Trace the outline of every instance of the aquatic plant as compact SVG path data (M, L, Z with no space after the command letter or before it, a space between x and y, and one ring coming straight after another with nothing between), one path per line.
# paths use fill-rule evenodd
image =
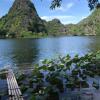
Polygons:
M0 70L0 79L6 79L6 71L8 70L4 69L2 70Z
M93 81L93 82L92 86L96 88L97 89L99 89L99 84L98 83Z
M59 59L54 60L50 60L46 59L43 61L41 66L39 66L39 64L34 65L34 69L30 72L31 75L30 78L28 74L25 75L25 73L19 76L18 81L18 83L22 83L21 85L21 89L23 93L26 91L28 91L27 95L28 94L32 95L28 97L30 97L30 100L32 100L32 98L40 98L44 98L42 99L45 100L59 100L59 94L65 93L66 88L67 89L71 89L69 90L74 91L77 87L78 89L85 88L89 88L89 85L87 81L89 77L95 78L95 76L96 76L100 77L100 52L96 52L92 53L89 53L81 57L79 55L75 55L72 59L70 55L68 55L64 57L59 57ZM97 89L99 88L97 83L93 82L92 86L96 88Z

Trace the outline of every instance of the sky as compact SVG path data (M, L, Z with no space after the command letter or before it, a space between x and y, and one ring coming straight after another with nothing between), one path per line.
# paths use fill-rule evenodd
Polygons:
M50 4L52 0L30 0L33 2L38 13L41 18L46 20L49 21L55 18L59 19L63 24L75 24L79 22L83 19L90 15L91 13L90 9L89 9L87 1L89 0L63 0L62 5L60 8L56 8L55 10L51 10L50 8ZM15 0L0 0L0 17L1 17L8 13L8 12L14 1Z

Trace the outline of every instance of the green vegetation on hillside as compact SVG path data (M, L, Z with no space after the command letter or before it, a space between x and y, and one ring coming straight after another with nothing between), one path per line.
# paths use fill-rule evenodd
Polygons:
M37 34L41 32L45 33L46 31L45 27L42 20L40 18L37 13L33 3L29 0L15 0L14 4L13 5L10 9L7 15L1 18L0 21L0 31L5 30L7 32L6 36L9 37L10 37L10 35L14 34L16 38L17 37L25 37L23 36L24 34L22 33L26 33L25 34L29 32L30 35L30 32L33 33L32 36L34 33L38 33Z
M99 29L100 25L100 8L98 8L94 10L91 15L84 19L82 21L75 25L71 24L70 25L66 25L66 29L69 34L76 35L100 35L100 27Z
M79 23L78 22L78 27L80 30L80 32L82 32L86 34L95 35L100 35L100 8L96 9L95 9L90 16L86 18Z
M47 30L49 36L50 35L56 36L65 34L66 31L65 30L64 25L59 21L61 20L55 19L51 20L53 21L49 21L45 23L45 26Z
M73 24L63 25L58 19L54 19L51 21L46 22L46 21L41 19L38 14L35 8L33 3L29 0L15 0L14 4L12 6L7 14L0 19L0 38L31 38L44 37L49 35L50 36L70 35L100 35L100 8L99 6L93 11L91 15L83 20L77 24Z

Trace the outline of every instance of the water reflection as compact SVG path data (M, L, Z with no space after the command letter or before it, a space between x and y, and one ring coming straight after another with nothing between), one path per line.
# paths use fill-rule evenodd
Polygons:
M38 52L39 52L37 48L38 48L38 45L36 41L32 42L31 40L18 40L14 43L13 47L15 47L13 53L14 54L13 58L14 62L20 64L24 62L25 63L32 63L36 61L37 59Z
M20 68L25 68L25 64L28 63L30 67L32 65L38 62L43 59L48 58L54 58L58 56L59 55L63 55L68 54L72 55L72 56L76 54L83 55L88 52L93 51L100 50L100 37L55 37L57 38L52 38L36 39L16 39L0 40L0 67L2 68L4 65L9 64L15 64Z
M1 59L0 64L1 62L1 67L8 64L16 64L18 66L28 63L31 65L32 64L36 62L34 61L37 61L38 50L37 47L38 49L37 45L38 46L36 41L35 39L33 43L32 41L34 40L24 39L26 40L1 40L0 43L0 55Z
M96 36L93 37L92 35L91 40L91 44L90 42L89 47L90 51L95 51L100 50L100 36L94 37Z

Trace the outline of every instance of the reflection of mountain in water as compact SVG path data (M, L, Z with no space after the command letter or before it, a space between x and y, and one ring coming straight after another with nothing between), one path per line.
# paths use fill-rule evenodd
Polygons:
M100 36L96 36L98 37L91 37L91 44L90 42L89 46L91 52L95 51L100 50Z
M100 50L100 37L55 37L57 38L52 38L36 39L18 39L0 40L0 67L2 67L6 64L10 63L11 64L15 64L20 68L22 68L29 67L35 63L37 63L41 60L45 59L45 58L49 59L54 58L59 56L57 55L61 55L65 56L66 54L70 54L72 56L76 54L82 55L88 52L93 51ZM31 65L26 65L26 63L28 63Z
M30 63L31 64L37 60L37 56L35 55L38 55L38 51L37 46L38 46L36 41L32 42L31 40L25 40L21 41L23 40L18 40L17 42L17 39L13 46L15 47L14 52L13 50L14 57L15 58L13 58L15 63L19 64L26 63Z

